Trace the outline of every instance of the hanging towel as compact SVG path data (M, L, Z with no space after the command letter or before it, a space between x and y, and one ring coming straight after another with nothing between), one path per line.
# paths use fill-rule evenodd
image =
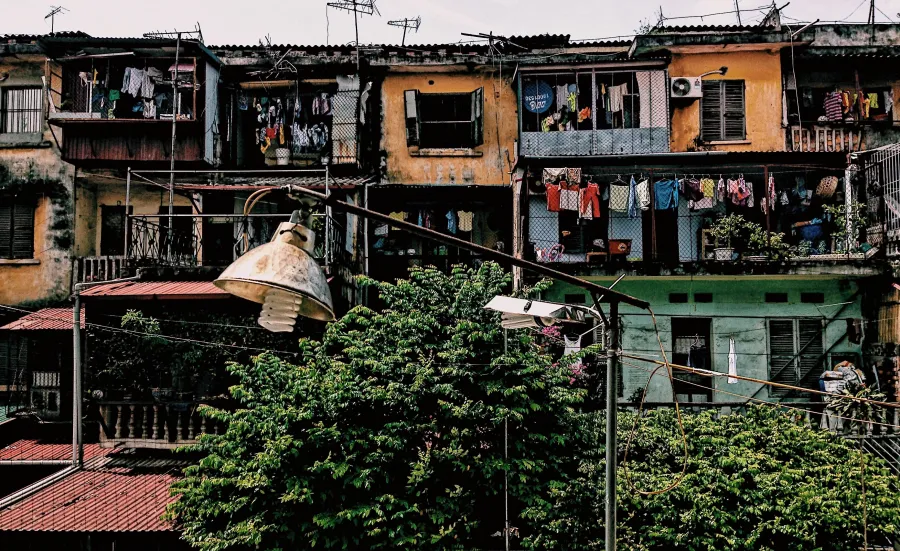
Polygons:
M649 187L649 183L647 180L643 180L637 184L636 189L637 197L640 208L642 211L646 211L650 209L651 203Z
M632 175L629 185L629 193L627 210L629 218L636 218L639 213L639 206L637 192L637 183Z
M569 184L565 182L560 182L560 210L566 210L579 211L579 192L580 190L578 184Z
M673 210L677 208L678 202L678 182L675 180L662 180L654 183L654 190L657 210Z
M622 185L611 185L609 190L610 196L609 202L610 210L618 212L626 212L628 209L630 190L630 186Z
M548 212L560 212L560 194L561 190L559 184L548 183L544 185L546 188L547 208Z
M739 381L734 377L737 375L736 366L736 361L735 342L733 336L729 341L728 366L728 370L729 376L727 380L728 384L735 384Z

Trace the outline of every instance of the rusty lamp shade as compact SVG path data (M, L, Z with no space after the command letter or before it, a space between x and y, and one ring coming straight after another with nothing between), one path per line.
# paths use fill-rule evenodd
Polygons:
M230 294L264 305L259 320L260 325L273 332L292 332L298 316L324 321L335 320L332 297L325 274L311 254L315 245L315 233L296 221L298 217L296 212L290 222L280 223L270 243L252 249L232 263L213 283Z

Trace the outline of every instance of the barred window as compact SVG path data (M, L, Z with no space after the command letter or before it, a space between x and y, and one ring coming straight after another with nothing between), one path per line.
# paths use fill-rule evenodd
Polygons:
M422 93L417 90L406 90L404 94L408 145L424 148L471 148L483 144L483 120L484 98L483 87L469 93Z
M41 133L42 121L42 111L41 107L42 91L41 87L29 87L25 88L4 88L0 100L0 123L3 133Z

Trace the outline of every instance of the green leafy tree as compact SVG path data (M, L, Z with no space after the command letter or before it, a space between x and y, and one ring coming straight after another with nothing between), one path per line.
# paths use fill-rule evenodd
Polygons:
M860 452L854 444L827 432L811 429L782 412L760 406L743 413L715 418L711 412L683 417L690 450L685 478L676 488L660 495L646 496L636 492L663 489L675 480L682 468L683 452L681 436L673 410L651 411L642 419L627 458L632 487L619 466L618 524L620 548L634 551L680 549L700 550L845 551L860 549L863 543L863 510L867 511L866 528L869 542L883 542L894 537L900 522L900 503L897 499L897 480L879 460L866 458L864 509ZM593 452L581 458L577 477L554 489L554 496L546 505L525 511L545 528L529 542L536 548L603 550L604 426L602 418L587 416L582 422L582 437L593 443L582 447ZM624 443L633 417L624 413L620 425L620 441Z
M393 284L363 281L376 289L385 306L380 312L359 306L328 327L321 342L301 341L302 359L295 366L264 353L249 365L230 366L239 383L231 391L243 407L232 412L207 408L204 413L229 424L224 435L204 435L196 449L205 455L173 489L180 496L170 509L190 544L209 551L244 548L269 549L465 549L502 546L502 539L490 535L502 531L504 470L508 469L514 525L524 537L538 529L517 513L526 507L541 507L576 465L570 440L577 406L585 393L570 382L570 372L541 353L526 331L511 333L506 354L498 315L483 308L494 295L509 291L509 276L495 264L487 263L476 270L455 267L449 275L433 269L412 268L409 278ZM505 463L503 423L509 418L510 459Z

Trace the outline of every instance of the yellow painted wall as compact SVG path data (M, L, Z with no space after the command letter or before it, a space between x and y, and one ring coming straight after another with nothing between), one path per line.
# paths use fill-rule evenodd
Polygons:
M776 51L693 52L687 51L674 51L668 73L672 76L696 76L723 66L729 67L726 76L710 75L703 80L725 79L745 81L746 143L706 145L705 149L723 151L783 151L785 146L784 130L782 126L782 91L780 54ZM694 141L700 134L700 101L673 100L672 134L671 145L673 153L695 150Z
M464 73L389 73L385 78L382 91L383 123L382 149L387 153L387 175L389 183L426 184L509 184L507 150L511 160L515 154L514 144L517 134L516 94L505 78L502 83L495 73L468 72ZM410 154L416 150L407 147L404 90L417 89L422 93L469 93L480 87L484 87L484 144L474 149L482 156L435 156L419 157Z

